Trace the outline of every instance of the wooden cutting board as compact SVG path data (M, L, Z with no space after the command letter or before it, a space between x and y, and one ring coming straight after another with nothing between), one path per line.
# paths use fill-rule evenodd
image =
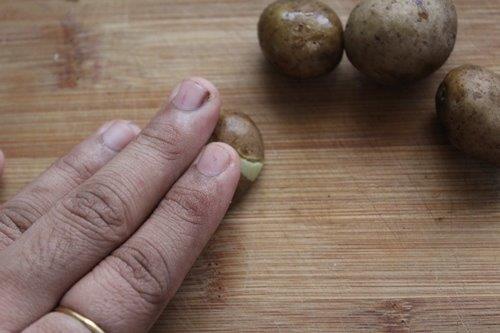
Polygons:
M459 37L454 53L445 66L429 78L408 87L386 88L374 85L361 76L345 58L339 68L328 77L302 82L280 76L264 61L257 42L256 25L261 11L271 1L217 0L89 0L71 1L1 0L0 5L0 147L7 154L7 169L0 187L0 201L6 200L57 158L107 120L123 117L145 125L173 86L188 75L201 75L215 82L221 91L226 109L249 113L262 129L267 149L267 164L261 178L244 202L232 209L172 303L155 326L154 332L500 332L500 169L463 156L449 145L435 117L434 96L438 85L448 70L465 63L480 64L500 73L500 0L455 0L459 14ZM327 0L345 23L355 0Z

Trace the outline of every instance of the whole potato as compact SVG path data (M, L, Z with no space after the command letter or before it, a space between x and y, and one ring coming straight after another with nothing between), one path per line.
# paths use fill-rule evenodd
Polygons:
M442 66L450 55L454 47L457 33L457 13L452 0L364 0L351 12L345 31L345 45L347 56L355 67L370 78L382 84L394 84L411 82L426 77Z
M339 63L343 54L343 30L340 20L334 11L322 2L314 0L278 0L267 7L262 14L258 26L258 37L263 52L267 59L285 74L300 78L308 78L330 73Z
M262 137L258 128L251 118L247 115L242 113L236 113L226 112L221 115L212 137L212 141L217 141L226 143L232 146L238 152L241 162L241 175L239 183L234 196L234 201L239 201L258 177L264 165L264 146Z
M500 76L479 66L465 65L451 71L440 86L436 96L436 107L438 116L442 122L452 143L458 148L471 155L491 162L500 167Z

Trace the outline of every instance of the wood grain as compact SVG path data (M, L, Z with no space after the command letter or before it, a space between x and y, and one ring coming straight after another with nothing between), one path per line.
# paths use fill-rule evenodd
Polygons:
M256 24L261 11L271 1L217 0L91 0L69 1L0 0L0 146L7 155L7 168L0 187L0 202L7 199L54 160L104 122L114 118L132 119L142 125L152 116L169 90L185 76L201 75L215 82L222 92L226 109L249 113L262 129L267 149L267 165L260 181L243 203L233 208L177 295L152 331L158 332L500 332L500 171L491 166L463 156L449 145L435 117L434 94L445 73L455 66L471 62L500 72L500 2L496 0L455 0L460 18L459 36L455 51L444 67L427 79L410 86L393 89L379 87L366 80L344 59L339 68L326 78L303 82L282 77L263 61L256 38ZM327 0L345 23L355 0Z

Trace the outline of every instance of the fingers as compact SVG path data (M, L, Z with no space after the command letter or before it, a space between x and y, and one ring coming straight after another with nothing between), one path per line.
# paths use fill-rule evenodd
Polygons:
M65 291L133 233L157 205L159 201L192 161L209 138L217 122L220 105L217 89L204 79L187 80L176 91L168 106L160 112L132 143L93 176L62 199L15 242L0 253L0 280L7 282L0 284L0 314L5 313L13 319L19 312L25 315L12 322L4 324L0 321L0 328L16 331L52 309Z
M57 161L35 180L0 208L0 251L12 243L16 239L39 218L53 206L55 202L87 179L108 162L140 132L139 127L127 121L119 120L104 124L99 130L77 146L68 154ZM0 156L0 169L3 160Z
M200 158L171 189L147 222L125 243L68 291L62 300L61 305L71 309L91 319L107 332L146 332L154 322L180 285L188 271L225 214L238 183L240 172L239 157L231 147L219 143L209 144L201 154ZM27 332L39 332L42 326L51 331L74 319L49 314L33 325Z

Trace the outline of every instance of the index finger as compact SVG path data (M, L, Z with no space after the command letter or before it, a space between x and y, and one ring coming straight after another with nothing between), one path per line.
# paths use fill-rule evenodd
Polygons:
M96 174L60 201L19 239L0 254L0 282L0 293L3 297L0 301L0 313L10 318L10 322L0 322L0 328L10 331L19 331L54 307L64 292L130 236L151 212L170 187L191 163L209 138L218 120L220 104L218 92L212 84L202 79L192 79L185 81L174 93L174 97L130 145Z

